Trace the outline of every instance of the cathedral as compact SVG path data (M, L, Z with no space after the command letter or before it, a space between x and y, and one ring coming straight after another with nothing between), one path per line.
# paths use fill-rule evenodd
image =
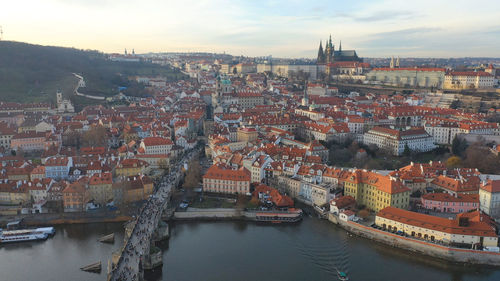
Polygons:
M326 40L326 45L323 51L322 41L320 41L320 45L318 51L317 64L326 64L326 71L329 75L333 63L336 62L352 61L353 62L362 62L362 59L358 57L355 50L342 50L342 43L340 42L338 50L335 50L335 47L330 36L329 40Z

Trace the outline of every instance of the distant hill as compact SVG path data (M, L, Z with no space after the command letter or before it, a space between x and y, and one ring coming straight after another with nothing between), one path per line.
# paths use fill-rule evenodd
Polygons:
M65 96L71 96L78 80L71 73L80 73L85 79L86 85L85 92L105 96L117 95L117 88L121 86L129 86L129 95L144 95L145 93L140 85L127 81L126 77L132 75L161 75L173 80L185 77L182 73L169 67L162 66L145 62L138 63L130 62L116 62L108 60L106 55L97 51L38 45L9 41L0 41L0 101L31 102L55 102L55 91L61 90Z

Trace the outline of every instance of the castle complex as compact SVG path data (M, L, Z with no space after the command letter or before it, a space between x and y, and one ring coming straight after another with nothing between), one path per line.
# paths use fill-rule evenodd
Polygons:
M326 40L326 45L324 51L322 45L322 41L320 41L317 60L317 64L322 64L326 65L325 72L330 76L332 66L333 68L333 63L338 62L362 62L362 59L358 57L355 50L342 50L342 42L339 43L339 49L335 51L335 46L332 42L331 35L329 39L330 40Z

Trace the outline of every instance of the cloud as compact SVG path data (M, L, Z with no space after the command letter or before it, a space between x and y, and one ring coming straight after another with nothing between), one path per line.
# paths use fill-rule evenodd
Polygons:
M349 19L355 22L362 22L366 23L375 22L386 21L390 21L399 20L397 21L406 20L414 20L422 15L418 13L413 11L398 10L394 10L390 11L385 10L383 11L375 11L367 13L362 14L358 13L347 13L341 12L336 14L336 17L342 18Z
M411 36L416 35L433 32L442 30L442 28L432 27L417 27L415 28L410 28L391 31L386 32L374 33L373 36L376 37L383 38L392 37L396 37L400 38L403 37L407 38Z

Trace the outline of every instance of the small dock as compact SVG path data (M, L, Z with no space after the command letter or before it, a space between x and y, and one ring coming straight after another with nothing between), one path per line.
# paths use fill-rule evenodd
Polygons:
M104 243L114 243L115 234L113 233L106 235L98 239L99 242Z
M100 273L101 271L101 261L98 261L98 262L90 264L86 266L79 268L83 271L89 272Z

